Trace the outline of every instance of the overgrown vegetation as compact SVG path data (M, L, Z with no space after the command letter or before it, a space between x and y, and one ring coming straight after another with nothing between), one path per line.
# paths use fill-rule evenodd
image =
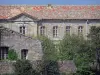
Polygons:
M45 60L53 60L53 61L57 60L57 49L56 51L55 45L52 40L51 40L48 38L44 36L42 36L38 38L40 39L42 43L42 47L44 55L43 58Z
M18 56L14 49L10 49L8 52L8 60L17 60L18 58Z
M29 62L31 61L25 60L17 60L15 64L14 63L15 70L14 68L15 72L15 75L39 75L38 71L37 73L36 70L34 70L31 63Z
M50 61L46 61L44 62L43 75L60 75L59 70L58 63L55 61L48 60Z
M59 47L60 51L60 55L59 53L60 57L60 60L73 60L75 63L77 67L77 71L76 75L90 75L91 71L90 70L90 64L93 60L95 54L94 53L93 54L94 50L92 46L90 46L90 41L87 41L82 38L84 37L79 37L75 35L69 36L66 35L63 40L62 40L60 44L60 49Z
M53 41L46 37L43 36L38 38L40 39L42 43L43 53L44 53L43 60L44 61L43 64L43 71L42 69L43 75L59 75L59 70L57 61L58 59L57 49L55 47L55 43L54 45Z

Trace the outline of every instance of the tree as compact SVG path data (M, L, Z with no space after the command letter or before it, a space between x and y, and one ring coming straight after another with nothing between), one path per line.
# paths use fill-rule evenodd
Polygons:
M89 33L88 38L90 38L91 42L93 43L95 48L99 48L100 50L100 27L92 26L90 30L90 35Z
M58 65L57 60L58 57L57 52L57 48L56 50L54 42L49 39L49 38L43 36L38 38L40 39L42 43L43 53L44 53L43 60L44 60L43 65L43 75L59 75Z
M90 34L88 36L93 44L94 49L95 53L94 51L95 55L95 59L97 64L96 63L97 67L96 66L97 73L98 71L100 75L100 27L92 26L90 30Z
M38 38L41 40L42 44L43 52L44 54L43 59L46 60L57 60L57 51L55 47L55 43L54 45L53 41L52 41L48 38L43 36Z
M92 72L89 71L90 65L88 65L92 62L93 58L91 57L95 56L93 54L93 49L90 44L90 41L84 40L84 39L81 35L81 37L75 35L69 36L66 35L62 41L60 42L60 46L59 51L60 49L60 54L58 55L60 55L59 59L62 60L73 60L75 63L77 67L77 72L82 74L78 74L81 75L87 74L90 75L88 74Z

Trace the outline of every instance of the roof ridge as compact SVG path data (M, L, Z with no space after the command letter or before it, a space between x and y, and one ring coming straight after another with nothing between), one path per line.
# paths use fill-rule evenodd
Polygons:
M46 5L33 5L21 4L22 5L18 4L14 4L8 5L4 4L6 5L0 4L0 6L48 6L48 4ZM50 4L53 6L100 6L100 5L62 5Z

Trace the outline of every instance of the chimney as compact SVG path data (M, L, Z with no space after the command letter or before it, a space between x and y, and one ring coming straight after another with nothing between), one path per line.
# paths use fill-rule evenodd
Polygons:
M52 9L51 8L53 7L52 4L48 4L48 8Z

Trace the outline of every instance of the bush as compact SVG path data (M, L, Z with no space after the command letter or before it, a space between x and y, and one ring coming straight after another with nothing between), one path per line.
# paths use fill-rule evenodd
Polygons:
M18 58L18 56L14 49L12 49L8 51L8 59L11 60L17 60Z
M38 73L32 68L32 64L27 60L17 60L15 64L14 63L15 70L14 68L15 72L15 75L39 75L39 73Z
M50 61L45 61L44 64L44 68L43 75L60 75L59 71L58 64L56 61L52 61L48 60Z

